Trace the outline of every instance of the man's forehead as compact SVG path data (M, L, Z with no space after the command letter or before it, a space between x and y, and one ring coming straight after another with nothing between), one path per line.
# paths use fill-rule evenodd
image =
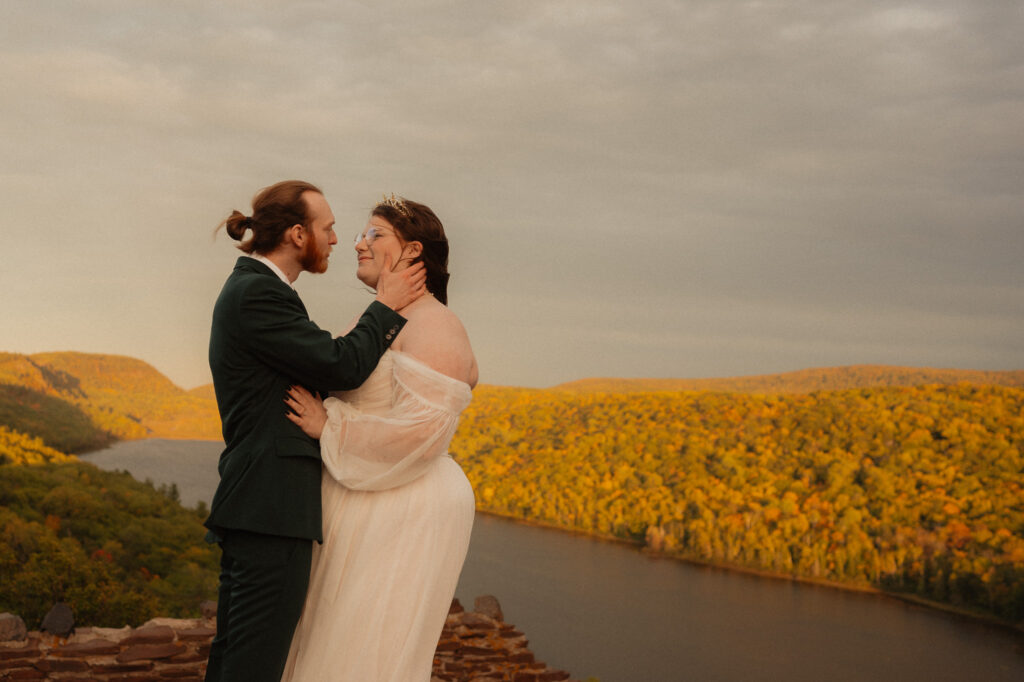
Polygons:
M308 191L303 194L309 210L316 222L323 222L329 225L334 225L335 218L328 203L323 195L316 192Z

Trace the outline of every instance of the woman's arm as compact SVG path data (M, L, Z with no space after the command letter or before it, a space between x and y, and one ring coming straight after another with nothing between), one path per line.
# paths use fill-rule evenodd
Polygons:
M444 377L416 360L397 353L394 360L394 403L385 414L368 414L341 400L329 398L321 404L315 396L298 387L291 389L285 401L290 411L286 416L311 436L320 440L321 458L327 473L346 487L359 490L382 490L406 484L423 474L438 456L445 454L457 426L459 414L472 398L468 387L457 381Z

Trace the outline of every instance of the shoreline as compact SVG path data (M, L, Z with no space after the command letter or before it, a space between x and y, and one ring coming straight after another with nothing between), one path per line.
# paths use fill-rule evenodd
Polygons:
M526 519L503 513L477 508L476 513L508 520L525 525L572 534L604 542L629 546L636 549L642 554L654 559L675 561L704 568L748 575L771 580L784 581L842 591L874 595L907 603L975 623L998 628L1024 637L1024 622L1013 623L988 614L973 611L952 605L926 599L913 594L896 592L868 585L855 585L820 579L808 578L754 568L681 556L647 549L643 543L615 536L562 527L551 523Z
M478 508L477 513L508 520L519 524L563 532L605 542L629 546L651 558L682 562L694 566L813 586L885 597L928 609L968 621L1002 629L1020 635L1024 635L1024 622L1014 623L989 614L974 611L953 605L926 599L914 594L891 591L869 585L858 585L791 575L768 570L683 556L649 549L641 542L602 533L570 528L547 522L523 518L511 514ZM118 439L103 448L73 455L78 458L107 449L118 443L149 440L186 441L210 443L223 442L218 439L174 438L160 436L135 439Z
M182 441L208 443L223 442L223 438L201 438L183 437L179 438L166 436L148 436L141 438L118 438L113 440L108 444L102 447L80 452L70 452L66 454L79 458L107 450L121 443L128 443L157 440L172 441L178 442Z

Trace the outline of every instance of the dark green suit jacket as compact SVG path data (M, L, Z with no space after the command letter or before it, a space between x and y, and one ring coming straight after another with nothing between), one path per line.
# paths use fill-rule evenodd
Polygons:
M377 365L380 357L406 322L402 317L377 301L370 305L350 334L336 338L311 322L298 294L264 264L250 257L239 257L214 306L209 352L209 358L226 447L219 459L220 480L205 525L216 534L222 529L236 529L272 535L322 540L320 483L321 467L319 444L286 418L285 394L291 384L300 384L314 392L351 389L361 385Z

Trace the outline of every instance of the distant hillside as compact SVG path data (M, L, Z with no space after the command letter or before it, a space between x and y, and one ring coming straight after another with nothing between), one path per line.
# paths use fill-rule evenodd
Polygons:
M188 390L189 394L200 398L214 401L216 400L214 387L212 383L211 384L207 384Z
M101 446L114 438L129 439L154 437L200 439L220 439L221 433L215 402L202 394L182 390L146 362L129 357L71 352L28 354L0 353L0 423L22 433L40 438L49 446L73 453Z
M723 378L681 379L647 379L593 378L574 381L557 385L549 389L585 393L599 392L614 393L630 393L660 391L709 391L739 393L783 394L798 394L825 391L883 387L906 387L930 385L955 385L963 383L974 385L992 385L1008 387L1024 387L1024 370L1008 371L989 371L921 368L875 365L856 365L843 367L808 369L784 373Z
M0 353L0 424L24 434L42 438L46 445L65 452L80 452L103 446L114 439L131 439L152 437L218 440L222 436L212 383L184 391L147 363L130 357L72 352L28 354ZM809 369L785 373L727 378L682 379L639 379L589 378L558 385L548 389L514 389L510 387L480 386L476 392L478 399L493 390L524 395L547 392L596 393L645 393L663 391L702 391L761 394L798 394L852 389L970 384L1024 388L1024 372L916 368L874 365L858 365L845 367Z
M66 399L20 385L0 384L0 428L6 427L12 431L41 438L51 448L68 453L88 451L104 447L114 441L114 436L96 424L84 410ZM0 447L0 458L4 454Z

